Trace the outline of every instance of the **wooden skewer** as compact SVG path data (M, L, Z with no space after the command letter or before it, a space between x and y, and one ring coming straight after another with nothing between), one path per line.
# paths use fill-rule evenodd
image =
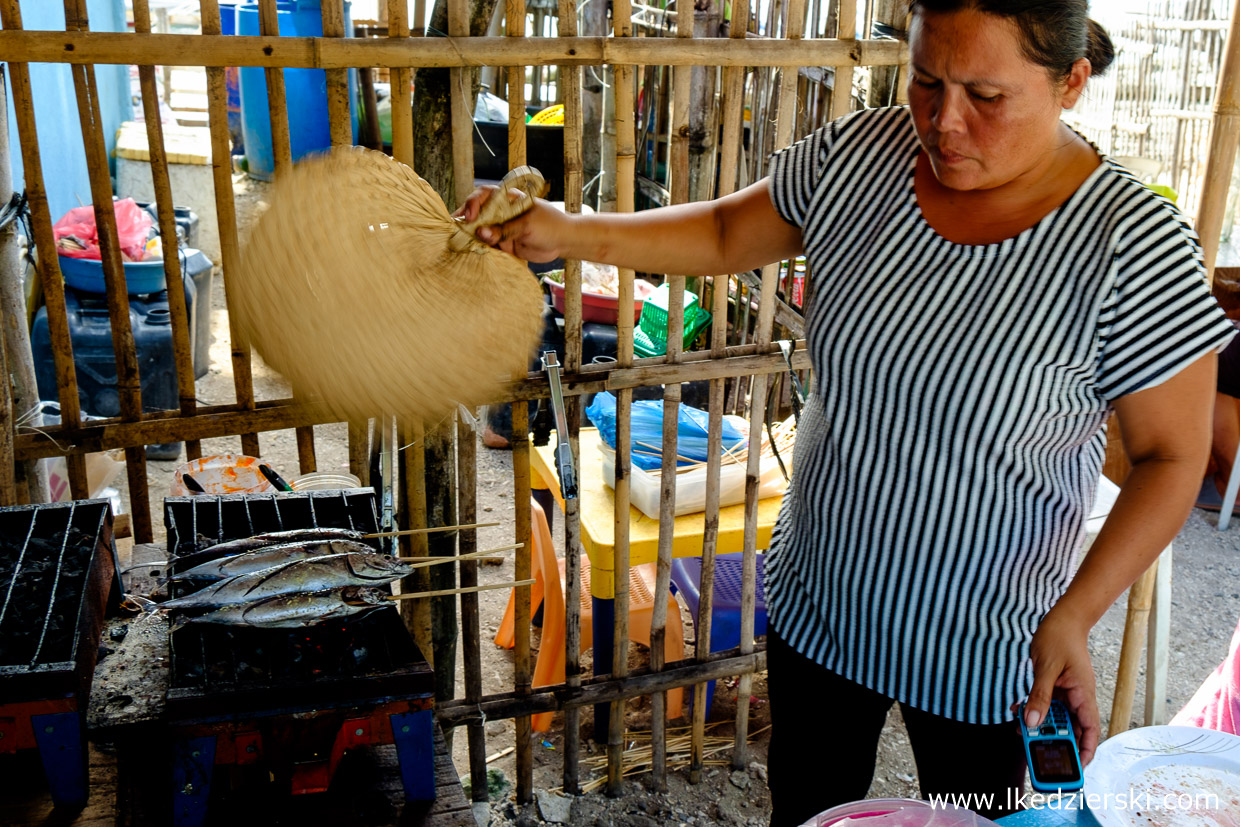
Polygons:
M428 558L427 556L401 556L394 558L400 561L417 561L411 568L418 568L461 560L478 559L486 555L490 555L499 552L522 548L525 544L515 544L500 547L472 552L460 555ZM494 558L501 560L505 558Z
M514 588L534 584L534 579L524 580L463 588L423 591L389 596L388 599L393 601L417 598L425 598L451 595L506 588Z
M365 535L366 538L376 538L422 534L465 529L470 529L497 526L501 524L497 522L490 522L488 523L482 523L466 524L402 530L389 532L373 533Z

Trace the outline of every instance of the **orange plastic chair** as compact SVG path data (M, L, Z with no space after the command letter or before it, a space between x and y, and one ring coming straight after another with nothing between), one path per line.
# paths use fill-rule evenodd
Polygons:
M542 642L538 652L532 683L534 687L563 683L565 679L565 560L556 558L545 514L536 502L532 502L532 575L535 581L531 588L531 613L543 604ZM652 563L630 568L630 638L649 646L651 620L654 604L656 564ZM665 656L668 663L684 657L684 633L678 604L669 591L665 646ZM590 596L590 566L588 555L581 556L581 651L591 647L593 638L592 602ZM495 644L504 648L515 646L515 589L494 640ZM667 712L669 718L678 718L682 715L683 688L668 691ZM535 714L531 723L534 731L545 731L550 728L552 712ZM545 573L554 569L558 576L549 589Z

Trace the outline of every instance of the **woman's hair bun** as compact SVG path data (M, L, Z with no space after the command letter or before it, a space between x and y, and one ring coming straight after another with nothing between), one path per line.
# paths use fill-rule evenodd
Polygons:
M1113 43L1105 29L1093 19L1089 19L1088 24L1086 51L1085 57L1090 61L1092 67L1091 76L1101 76L1113 61L1115 54Z

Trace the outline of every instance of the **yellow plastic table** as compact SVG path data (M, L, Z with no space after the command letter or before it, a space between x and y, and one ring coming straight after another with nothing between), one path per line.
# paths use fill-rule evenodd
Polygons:
M579 507L582 545L591 563L591 597L612 601L615 587L614 557L615 545L614 519L615 499L613 490L603 481L601 454L597 429L582 429L580 433L580 466L578 470ZM657 561L659 522L630 505L629 565L636 565ZM678 516L674 522L673 557L701 556L705 522L704 512ZM717 547L718 555L743 551L744 504L720 508ZM555 442L554 436L548 445L533 448L531 466L551 490L560 506L564 506L553 455ZM768 547L781 501L779 496L758 501L757 549Z
M581 429L579 442L578 495L582 545L590 561L594 641L593 671L596 676L612 672L614 632L614 600L615 502L614 491L603 481L600 442L597 429ZM629 544L630 566L657 561L659 520L648 516L630 505ZM700 512L675 518L672 550L675 557L701 556L706 514ZM725 554L744 551L744 503L720 508L716 553ZM564 504L554 460L555 438L548 445L533 448L531 468L553 493L561 508ZM782 498L773 497L758 501L756 548L767 548ZM610 704L595 704L595 738L606 739Z

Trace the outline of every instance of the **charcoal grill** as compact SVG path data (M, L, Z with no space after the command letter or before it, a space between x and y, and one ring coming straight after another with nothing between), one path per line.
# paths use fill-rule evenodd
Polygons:
M106 499L64 503L0 508L0 753L37 750L56 806L79 807L85 804L88 792L85 716L109 592L115 573L112 545L112 513Z
M345 750L371 745L396 744L407 800L427 800L435 798L433 762L433 674L394 607L293 631L189 624L170 634L171 676L166 708L173 737L174 823L185 827L205 823L214 766L266 764L291 794L325 792ZM206 541L221 542L265 532L309 528L347 528L370 533L379 529L376 499L373 489L168 498L164 505L169 551L182 557L193 552L195 565L211 556L198 550Z

